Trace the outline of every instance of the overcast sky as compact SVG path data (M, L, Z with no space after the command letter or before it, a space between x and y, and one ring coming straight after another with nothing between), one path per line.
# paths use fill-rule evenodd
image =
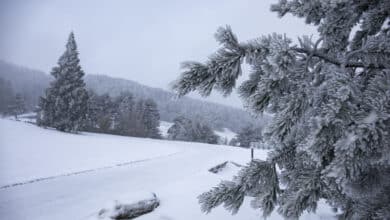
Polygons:
M276 0L194 0L190 1L178 0L144 0L140 1L124 0L39 0L33 1L11 0L0 0L0 59L31 68L42 70L48 73L64 50L64 46L70 31L74 31L80 54L81 64L86 73L103 74L111 76L134 80L146 85L168 89L168 84L177 78L180 72L180 62L190 60L203 61L218 47L213 36L218 27L229 23L241 42L272 32L285 33L291 37L315 34L315 29L304 24L303 20L290 17L278 18L276 13L269 12L270 5ZM217 95L213 95L210 100L240 107L241 105L236 96L225 99Z

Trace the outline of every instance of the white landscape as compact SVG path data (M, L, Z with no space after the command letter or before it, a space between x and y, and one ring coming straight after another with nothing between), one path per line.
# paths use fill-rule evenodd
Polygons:
M0 220L256 220L260 219L277 220L390 220L390 0L293 0L195 1L59 0L27 1L0 0L0 196Z
M89 133L71 134L41 128L31 124L7 119L0 119L0 219L15 220L92 219L99 219L98 212L103 208L111 208L116 201L124 203L132 203L141 199L150 198L153 192L157 195L161 202L160 206L150 213L136 219L164 220L237 219L257 220L262 218L259 211L251 208L249 203L250 197L245 200L244 205L236 215L232 215L220 206L207 215L201 212L197 199L198 195L214 186L222 179L230 179L239 170L235 167L229 166L222 172L216 174L210 173L208 169L225 161L233 161L240 164L246 164L250 158L249 150L235 147L174 141L148 139ZM316 214L304 214L301 219L332 219L333 214L326 205L320 205ZM267 151L256 150L255 158L265 159ZM284 219L275 213L268 218L273 220Z

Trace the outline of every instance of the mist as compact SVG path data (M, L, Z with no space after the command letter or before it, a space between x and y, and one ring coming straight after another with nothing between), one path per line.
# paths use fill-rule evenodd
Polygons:
M285 33L290 37L294 38L301 35L310 35L315 32L313 27L305 25L303 21L290 16L280 19L277 14L270 11L270 5L278 1L263 1L250 0L236 1L232 0L224 1L177 1L173 0L163 1L127 1L123 0L113 1L95 1L91 0L81 1L74 0L62 1L58 0L24 1L5 0L0 3L0 26L2 33L0 40L0 59L17 64L44 71L48 73L56 63L63 50L69 31L74 31L79 48L82 67L87 74L101 74L133 80L146 85L170 90L169 84L180 75L180 63L187 60L204 61L206 57L217 49L218 45L213 36L216 30L220 26L230 25L241 41L252 39L257 36L269 34L274 32ZM242 108L242 103L234 92L230 97L226 98L214 92L208 100ZM200 98L198 94L191 94L192 97Z

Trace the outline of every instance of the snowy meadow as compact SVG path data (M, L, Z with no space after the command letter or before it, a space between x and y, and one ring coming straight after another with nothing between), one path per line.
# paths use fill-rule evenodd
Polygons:
M5 119L0 119L0 135L1 155L8 155L1 160L0 205L0 213L1 219L51 219L99 219L98 212L104 208L112 208L116 202L131 203L151 197L154 192L161 201L161 205L154 211L138 218L143 219L177 220L182 219L259 219L262 215L257 211L251 208L249 202L245 203L243 210L233 216L221 207L206 215L200 211L197 196L224 179L230 180L240 169L235 166L227 166L217 174L209 172L210 168L226 161L232 161L244 165L250 161L250 150L228 146L128 137L91 133L69 134L49 129L40 128L28 123ZM306 214L303 219L319 219L330 218L334 214L326 206L316 215ZM261 159L266 157L267 152L262 150L255 150L255 157ZM273 215L270 219L284 219L278 215Z

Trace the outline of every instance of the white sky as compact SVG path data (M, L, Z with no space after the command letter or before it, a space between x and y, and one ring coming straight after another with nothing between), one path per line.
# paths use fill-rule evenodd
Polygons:
M141 1L129 0L39 0L34 1L10 0L0 0L0 59L47 72L55 65L64 48L69 32L73 30L78 44L82 66L86 73L94 73L134 80L146 85L168 89L168 84L179 76L181 62L189 60L203 61L218 48L213 36L218 27L229 23L241 42L272 32L285 33L290 37L314 34L316 29L304 24L303 20L288 16L281 19L269 10L271 4L278 1L272 0L194 0L190 1L178 0L145 0ZM209 100L240 107L241 104L236 96L225 98L214 94Z

